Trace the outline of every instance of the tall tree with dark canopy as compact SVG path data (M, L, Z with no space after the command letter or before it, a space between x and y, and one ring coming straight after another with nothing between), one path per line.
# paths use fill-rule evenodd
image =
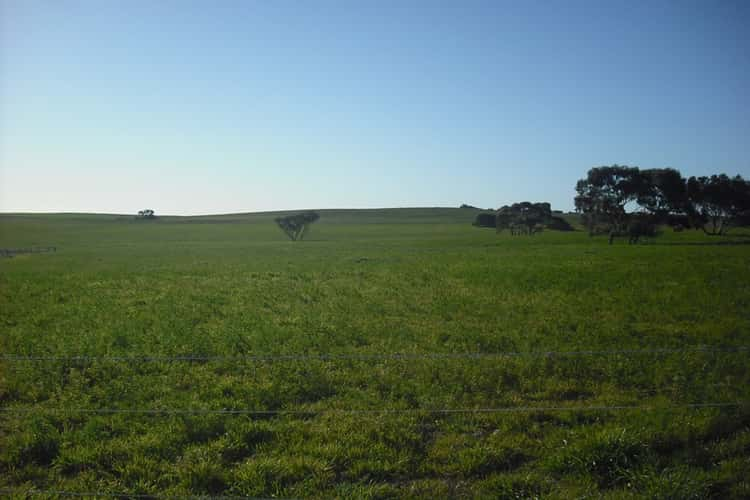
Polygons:
M738 175L731 178L725 174L690 178L686 181L678 170L670 168L640 170L636 167L614 166L589 169L587 177L578 181L575 200L576 210L581 213L590 233L594 233L598 225L605 225L610 232L610 243L614 236L632 232L635 228L644 235L655 232L655 224L669 224L679 228L687 227L700 228L708 235L721 235L726 233L731 225L750 220L750 183ZM625 205L635 201L642 211L628 214Z
M687 198L693 210L701 216L702 220L701 227L706 234L713 235L722 235L726 233L733 222L750 215L750 182L745 180L739 175L731 178L724 174L707 177L690 177L687 183Z
M654 216L658 221L665 222L669 214L686 215L689 211L686 181L678 170L670 168L650 169L640 171L640 177L637 198L637 203Z
M283 217L279 217L274 220L277 224L292 241L302 240L304 237L310 225L319 219L320 217L318 213L311 211L298 214Z
M625 207L627 203L636 200L639 194L643 192L645 181L638 168L617 165L592 168L589 171L586 178L578 181L576 188L575 206L577 211L583 214L584 221L592 236L598 224L605 223L611 231L621 232L626 228L628 219Z

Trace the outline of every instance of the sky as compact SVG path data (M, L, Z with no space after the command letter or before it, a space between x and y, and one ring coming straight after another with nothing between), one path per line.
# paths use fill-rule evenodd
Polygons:
M148 207L160 214L208 214L290 209L476 205L486 208L522 201L549 201L555 209L572 210L575 184L592 167L619 163L643 168L674 167L687 176L720 173L750 175L750 3L745 0L657 1L369 1L154 1L0 0L0 212L82 212L133 213Z

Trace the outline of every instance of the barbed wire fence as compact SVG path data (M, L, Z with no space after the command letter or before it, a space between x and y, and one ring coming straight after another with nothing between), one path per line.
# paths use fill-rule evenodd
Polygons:
M732 346L726 347L659 348L561 351L509 351L489 353L470 352L460 353L379 353L307 354L269 354L230 356L212 355L148 356L114 356L80 355L66 356L11 354L0 354L0 361L17 362L102 362L144 363L197 362L254 362L315 361L341 361L348 360L359 361L432 359L437 360L521 358L582 357L621 355L627 356L692 353L731 353L750 352L750 346Z
M204 500L208 499L215 500L233 500L237 499L256 500L279 500L279 497L269 497L210 495L173 495L151 494L123 493L118 493L99 491L94 491L78 492L66 490L29 488L0 488L0 495L9 495L38 496L42 495L60 497L74 497L83 498L87 497L104 498L126 498L149 499L175 499ZM286 500L293 500L287 497Z
M124 363L237 362L299 362L320 361L325 362L348 361L413 360L473 360L515 358L564 358L575 357L630 356L704 353L708 354L750 352L750 346L700 346L696 347L553 351L508 351L489 353L468 352L462 353L407 353L275 354L229 356L210 355L148 356L73 355L69 356L10 354L0 354L0 361L12 363L85 363L105 362ZM653 410L658 408L646 405L600 405L585 407L553 406L539 407L529 406L493 408L463 408L355 409L302 410L232 409L171 409L149 408L126 409L116 408L90 408L0 407L0 413L13 414L42 412L52 413L107 414L137 414L152 415L175 414L275 415L360 414L397 414L420 413L445 414L480 413L525 413L545 411L588 411ZM675 405L661 409L691 408L726 408L743 406L745 402L704 402ZM644 394L652 394L652 391L640 391Z
M125 409L115 408L86 408L6 407L0 408L0 412L14 414L45 413L100 414L176 415L233 415L266 416L292 415L296 416L337 415L440 414L524 413L547 412L588 412L631 411L671 411L685 409L718 408L741 408L747 403L741 402L713 402L658 406L652 405L606 405L584 406L517 406L493 408L386 408L364 409L289 409L267 410L243 409L170 409L148 408Z
M693 353L738 353L750 351L750 346L710 347L699 347L557 351L510 351L490 353L424 353L356 354L298 354L223 356L190 355L178 356L106 356L84 355L69 356L0 354L0 360L13 363L81 363L92 362L143 363L212 362L270 362L321 361L328 362L348 360L360 361L397 360L464 360L515 358L592 357L615 355L630 356ZM642 405L552 406L523 406L480 408L419 408L305 409L258 409L236 408L211 409L169 408L55 408L35 406L31 407L0 407L0 413L9 414L48 413L160 415L232 415L265 416L295 415L299 416L332 415L475 414L496 414L550 412L635 411L661 411L681 409L720 408L738 408L746 405L744 401L729 402L703 402L664 406Z
M191 408L71 408L35 406L29 407L0 407L0 414L11 415L46 414L170 416L192 416L211 415L263 417L280 416L307 417L325 415L377 415L510 415L544 413L629 412L666 412L709 409L736 410L748 407L749 401L709 401L680 404L651 405L647 404L625 405L555 405L464 408L377 408L267 409L231 408L213 409ZM378 353L310 354L273 354L230 356L208 355L155 356L74 355L70 356L15 354L0 354L0 360L9 363L86 363L105 362L128 363L255 362L365 361L394 360L436 360L440 361L527 358L556 358L685 354L697 354L742 353L750 351L750 346L700 346L698 347L554 351L512 351L489 353ZM175 496L155 494L116 493L104 491L81 492L49 489L0 488L0 494L33 496L128 498L208 498L204 496ZM259 497L233 496L211 497L226 499Z

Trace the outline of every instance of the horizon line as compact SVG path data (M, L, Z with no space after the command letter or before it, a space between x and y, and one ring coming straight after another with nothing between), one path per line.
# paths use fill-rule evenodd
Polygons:
M308 208L267 210L234 212L188 214L175 214L165 213L161 214L155 211L157 217L198 217L221 216L244 215L258 215L274 213L291 212L316 211L364 211L389 210L443 209L467 210L490 211L496 211L498 208L492 208L470 207L462 208L459 206L399 206L395 207L360 207ZM137 216L137 212L133 213L100 212L78 211L0 211L0 216L11 215L103 215L123 217ZM560 210L564 213L568 213L566 210Z

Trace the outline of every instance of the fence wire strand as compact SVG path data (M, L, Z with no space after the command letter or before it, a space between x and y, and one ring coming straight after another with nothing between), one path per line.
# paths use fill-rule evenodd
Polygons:
M0 354L0 361L17 362L95 362L99 361L132 363L187 362L244 362L325 361L347 361L408 360L428 359L437 360L471 359L530 358L602 356L617 355L642 355L692 353L737 353L750 351L750 346L732 347L659 348L645 349L580 350L574 351L513 351L489 353L401 353L379 354L309 354L217 356L192 355L174 356L96 356L92 355L58 356L10 354Z
M151 498L166 499L208 499L231 500L235 499L258 500L266 500L266 497L237 496L195 495L173 495L151 494L118 493L98 491L78 492L65 490L43 489L38 489L34 488L26 489L19 488L15 489L7 488L0 488L0 494L5 495L22 495L26 496L41 495L46 495L64 497L94 497L117 498L140 498L147 499Z
M477 414L510 413L561 412L613 411L669 411L683 409L722 408L740 408L748 403L740 400L739 402L712 402L671 405L604 405L582 406L528 406L485 408L409 408L341 409L285 409L271 410L249 409L176 409L144 408L134 409L106 408L82 408L6 407L0 408L0 413L13 414L56 413L89 414L129 414L152 415L230 415L271 416L290 415L294 416L311 415L358 415L419 414Z

